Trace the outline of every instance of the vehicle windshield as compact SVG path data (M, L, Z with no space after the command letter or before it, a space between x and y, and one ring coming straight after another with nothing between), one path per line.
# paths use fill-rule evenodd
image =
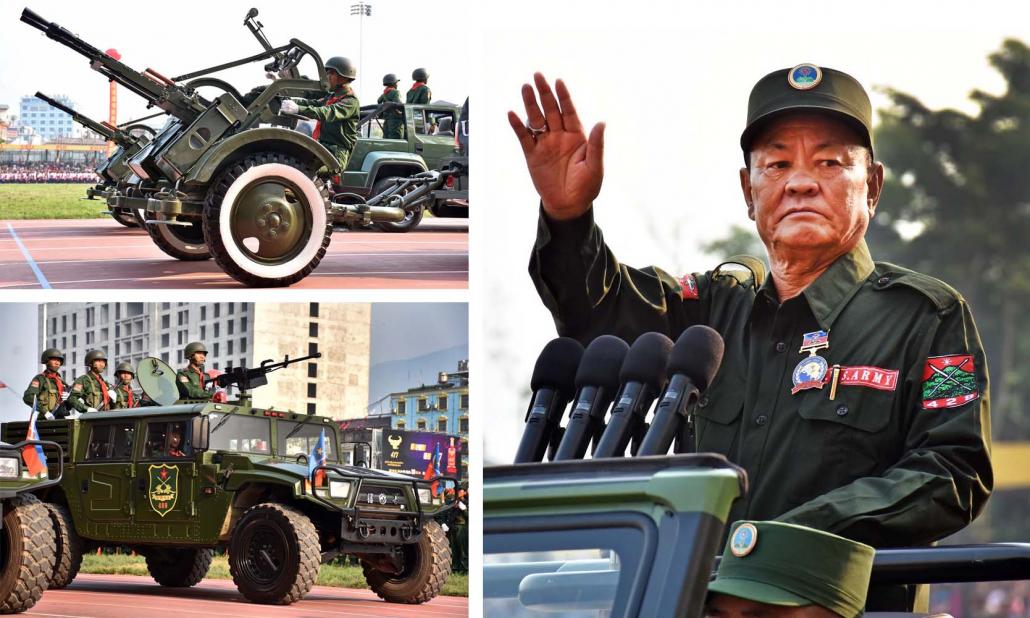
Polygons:
M298 454L310 455L318 441L321 431L325 429L325 452L327 461L338 461L336 450L336 436L333 428L323 423L310 422L306 423L279 420L277 427L278 439L277 452L280 456L293 459Z
M271 440L269 419L231 414L211 413L209 417L210 427L209 449L213 451L230 451L265 454L271 454L270 445Z

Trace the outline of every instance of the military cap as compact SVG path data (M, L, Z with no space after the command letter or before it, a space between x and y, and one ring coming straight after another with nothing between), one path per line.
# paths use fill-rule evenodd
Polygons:
M325 69L334 71L343 77L352 79L356 78L356 70L349 58L337 56L331 58L325 62Z
M118 363L115 373L119 373L126 372L130 373L134 375L136 373L131 363L127 362Z
M865 141L865 145L872 150L872 109L869 97L862 85L854 78L843 72L806 63L769 73L755 84L749 97L746 126L739 141L747 161L750 150L751 142L769 121L787 112L807 110L835 114L855 128Z
M765 604L792 607L818 605L847 618L861 616L865 604L875 551L872 547L832 534L806 527L778 522L741 521L735 524L727 542L716 577L708 586L709 593L723 594Z
M85 363L86 367L91 367L93 361L98 360L104 360L105 362L108 360L106 354L101 350L90 350L85 357Z
M428 80L429 76L427 69L419 67L415 69L412 74L412 79L417 82L424 82Z
M40 362L44 364L51 358L58 358L63 364L65 361L65 357L62 351L56 348L48 348L41 354L41 358Z
M398 83L399 81L395 74L386 74L383 79L383 86L392 86Z
M205 345L201 342L195 342L191 342L186 345L184 351L184 355L187 359L191 357L193 353L202 352L207 354L207 349Z

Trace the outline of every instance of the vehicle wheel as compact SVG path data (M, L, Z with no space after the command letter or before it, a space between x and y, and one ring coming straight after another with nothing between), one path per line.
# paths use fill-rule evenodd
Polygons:
M286 605L300 600L311 588L318 576L321 557L318 535L314 525L306 515L289 506L263 502L248 509L233 531L229 546L229 566L232 577L240 592L249 600L257 603Z
M208 259L212 256L205 243L202 225L199 221L194 221L190 226L146 225L147 232L158 247L167 254L182 261L199 261ZM146 219L152 219L152 215L147 215Z
M407 232L417 227L423 217L423 208L416 211L409 211L404 220L397 222L381 221L374 224L378 229L385 232L400 233ZM387 177L378 180L373 187L371 195L375 196L388 190L401 177Z
M204 237L216 262L230 276L247 285L264 287L289 285L301 280L313 271L323 258L331 239L332 225L327 212L328 195L325 186L296 159L282 153L260 153L232 163L218 174L208 191L203 216Z
M55 565L48 589L60 589L65 587L73 581L79 571L83 557L83 542L75 530L72 517L67 507L59 504L45 503L55 534Z
M141 551L144 555L149 573L158 584L168 587L191 587L200 582L206 575L213 559L213 550L190 548L183 549L167 548L147 548Z
M55 540L54 529L50 524L48 510L36 497L30 494L22 494L11 499L3 505L3 528L0 532L0 613L18 613L27 610L37 602L47 587L54 570Z
M135 216L130 212L119 210L114 210L112 213L112 218L119 223L126 227L139 227Z
M401 546L405 561L401 573L387 573L375 569L363 561L362 565L366 581L372 590L383 600L395 603L418 604L426 602L438 595L450 573L451 563L450 547L446 536L440 525L434 521L427 521L424 525L422 535L418 543Z

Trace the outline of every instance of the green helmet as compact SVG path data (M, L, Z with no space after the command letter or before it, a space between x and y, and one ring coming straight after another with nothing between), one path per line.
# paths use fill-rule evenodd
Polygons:
M51 358L58 358L63 364L65 361L65 357L62 351L56 348L48 348L42 353L40 362L44 364Z
M390 73L392 74L386 74L383 79L383 86L393 86L400 82L396 76L397 75Z
M86 367L92 367L93 361L98 360L104 360L105 362L108 360L106 354L101 350L91 350L86 354L85 359L85 363Z
M355 79L356 77L356 70L353 64L348 58L337 56L329 59L325 64L326 70L333 70L341 76L346 78Z
M417 82L425 82L428 80L429 76L427 69L423 68L418 68L414 70L412 75L412 79Z
M115 373L127 372L131 374L136 375L133 366L128 362L122 362L117 365Z
M201 352L207 354L207 349L205 345L201 342L191 342L185 347L184 351L184 355L188 360L194 353Z

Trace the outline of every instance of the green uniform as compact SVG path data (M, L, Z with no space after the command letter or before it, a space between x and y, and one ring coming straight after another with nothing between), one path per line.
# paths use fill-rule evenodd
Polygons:
M299 114L305 117L318 120L313 137L333 153L340 162L342 169L346 167L357 140L358 124L360 113L360 105L358 99L349 85L345 84L323 98L306 100L297 100Z
M54 411L61 403L64 395L69 389L59 374L45 371L33 377L23 396L23 401L31 407L38 396L38 403L37 410L40 415Z
M177 378L179 391L181 399L201 399L206 400L212 398L212 393L204 389L204 370L202 365L199 369L191 365L177 372Z
M132 383L130 382L117 385L113 390L115 397L115 408L132 408L140 406L140 397L134 393L132 389Z
M114 389L102 376L90 371L77 378L74 382L67 400L69 405L79 412L86 412L88 408L93 408L99 411L104 411L113 409L115 405L115 398Z
M873 263L864 241L839 259L799 296L780 304L771 275L763 281L719 269L678 279L657 268L634 269L618 263L589 213L571 222L551 222L541 215L530 271L542 300L553 314L559 333L586 343L600 334L615 334L630 342L645 331L659 331L674 339L688 326L701 323L717 329L726 342L725 354L717 376L694 409L697 451L721 453L747 471L751 491L734 505L729 519L777 519L827 531L878 547L924 545L959 530L980 513L992 489L987 369L982 346L967 303L956 291L936 279L886 263ZM826 331L829 347L816 353L831 367L824 380L831 380L834 366L840 366L834 400L830 399L831 384L794 389L818 376L800 351L805 335Z
M415 82L406 94L406 104L430 104L432 97L432 93L428 86L422 82Z
M387 139L403 139L404 113L401 108L389 110L384 112L384 120L383 137ZM385 88L384 93L379 97L377 102L381 105L388 102L401 103L399 92L395 87L390 86Z

